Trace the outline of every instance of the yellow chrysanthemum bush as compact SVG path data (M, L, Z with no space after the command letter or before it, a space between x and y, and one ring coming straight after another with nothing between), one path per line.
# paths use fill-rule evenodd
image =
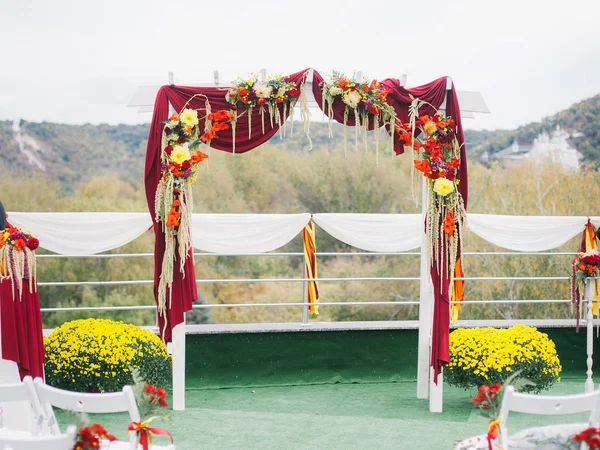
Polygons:
M521 325L516 325L507 329L481 328L464 328L453 331L450 335L450 361L444 372L445 380L450 384L466 389L492 383L503 383L512 374L518 372L520 377L528 380L532 384L522 387L522 391L538 393L560 380L559 375L562 369L556 350L554 342L545 334L532 327Z
M150 331L135 325L103 319L83 319L64 323L44 339L46 356L45 371L47 383L57 387L80 392L112 392L121 390L124 385L133 383L131 368L138 368L141 376L149 383L158 386L165 387L170 385L172 369L171 358L166 347L159 337Z

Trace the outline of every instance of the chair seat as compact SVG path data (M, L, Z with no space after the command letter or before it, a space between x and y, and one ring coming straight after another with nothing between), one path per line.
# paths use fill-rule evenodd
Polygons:
M588 423L578 423L576 424L564 424L535 427L522 430L510 436L508 440L508 448L518 450L552 450L558 448L566 448L566 445L570 438L589 427ZM455 450L488 450L487 434L483 434L465 439L455 446ZM502 449L495 439L493 449ZM556 446L562 444L562 446Z

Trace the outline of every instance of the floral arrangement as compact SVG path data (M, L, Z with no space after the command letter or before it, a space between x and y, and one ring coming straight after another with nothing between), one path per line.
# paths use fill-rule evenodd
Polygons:
M101 424L95 423L93 425L80 427L76 436L75 443L73 450L96 450L100 448L102 440L114 441L118 439L113 434L110 434Z
M64 323L44 339L46 359L45 364L46 381L50 385L69 390L83 392L111 392L120 391L124 385L133 384L133 377L130 367L137 368L144 378L156 385L165 385L171 381L171 357L161 339L153 333L135 325L103 319L82 319Z
M189 232L193 203L191 189L196 179L199 165L209 156L198 149L203 142L209 145L211 140L217 137L218 132L229 128L228 123L234 118L230 112L223 110L211 113L210 106L207 100L205 109L206 113L204 131L199 128L200 118L196 110L185 108L178 114L173 114L164 124L161 160L161 180L158 184L155 199L156 221L163 224L166 237L165 250L158 291L158 314L165 314L167 291L172 288L174 264L176 257L176 243L180 262L180 270L183 272L191 245Z
M142 446L142 450L147 450L151 447L154 434L168 436L173 444L174 443L172 435L166 429L147 426L154 420L158 418L169 421L168 417L154 415L158 409L169 407L166 398L168 394L166 390L147 383L137 369L131 368L134 382L133 391L139 408L141 420L138 422L132 422L128 425L128 429L133 439Z
M587 448L591 450L596 449L600 449L600 428L590 427L577 434L573 437L573 441L580 443L586 442Z
M36 288L35 282L36 276L36 260L34 251L39 247L39 240L33 236L31 232L21 230L7 223L5 229L0 231L0 279L6 278L10 278L14 289L16 287L19 293L22 294L22 283L24 278L29 281L29 289L32 293Z
M422 173L426 180L427 192L427 202L426 231L430 264L445 262L444 267L449 278L453 279L453 273L459 256L462 252L462 233L465 223L466 213L462 196L458 190L459 183L458 172L460 165L460 146L456 135L457 127L453 119L440 114L418 116L418 109L426 103L414 98L409 109L410 122L406 124L396 123L396 128L400 141L413 150L415 168Z
M559 375L562 369L554 344L547 334L539 332L536 328L522 325L516 325L507 329L481 328L469 328L457 329L450 334L450 363L446 366L445 379L450 384L466 389L492 383L503 383L510 375L517 372L529 382L520 389L523 391L536 393L548 388L555 382L560 380Z
M578 304L583 299L585 288L585 284L588 279L598 279L600 275L600 255L597 249L593 249L589 251L577 253L572 263L571 280L572 301Z
M251 73L247 79L238 78L235 82L234 86L228 90L225 97L228 102L238 109L245 109L248 118L249 136L250 137L252 128L251 124L252 112L257 107L261 116L262 129L262 133L265 134L265 112L268 112L271 128L276 124L281 128L285 123L285 119L289 110L291 120L293 121L294 108L301 95L303 88L295 83L286 81L282 75L267 78L267 81L259 81L256 75Z
M362 130L366 149L366 133L370 126L377 130L382 125L386 125L393 131L396 118L395 110L387 102L388 91L376 80L355 81L335 71L329 82L323 82L322 110L326 112L329 119L330 131L330 138L332 134L333 106L335 101L341 101L344 106L344 124L345 126L351 113L353 117L356 129L355 138L355 144L358 148L358 138L359 130ZM375 133L377 151L379 146L379 134Z
M499 400L501 399L501 395L497 395L501 390L503 386L501 383L493 383L490 385L485 384L480 386L475 397L471 399L471 403L477 406L482 409L486 410L490 409L494 411L499 410Z

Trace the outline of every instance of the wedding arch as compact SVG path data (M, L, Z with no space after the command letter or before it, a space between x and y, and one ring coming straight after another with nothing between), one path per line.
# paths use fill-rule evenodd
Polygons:
M416 140L420 132L428 137L425 121L430 120L444 136L445 130L452 135L454 146L446 147L457 164L441 169L452 173L451 186L444 195L454 189L462 210L466 212L468 193L467 158L457 93L450 77L443 77L421 86L406 89L397 78L368 83L354 82L339 75L333 89L316 70L306 69L278 79L279 93L262 96L260 89L250 89L256 80L241 81L236 87L164 85L157 91L147 146L145 169L145 189L155 235L154 264L154 289L161 337L168 343L174 339L174 329L184 322L185 312L190 310L197 295L190 230L181 216L189 215L187 201L182 190L165 180L176 172L181 179L194 176L189 163L185 166L171 160L172 152L188 152L184 158L202 161L202 151L190 156L191 150L172 150L179 144L197 148L201 139L212 148L233 153L245 153L263 144L281 130L296 105L305 106L307 83L312 85L311 94L330 120L368 130L385 127L397 155L403 154L406 147L416 150L427 143ZM424 194L424 203L428 204L427 221L423 225L429 238L422 241L431 247L428 261L433 298L432 307L421 305L430 315L426 318L421 314L419 365L428 357L421 352L422 341L427 343L431 332L431 348L429 361L435 385L445 363L449 363L449 336L451 283L455 275L455 260L460 258L460 234L454 230L462 227L461 217L454 217L445 205L429 201ZM424 159L414 165L428 178L430 188L439 176L437 165L432 172L429 162ZM161 184L168 184L169 202L164 203L164 192L160 195ZM174 357L174 373L183 371L183 362ZM420 381L420 393L424 391L427 398L427 384ZM447 243L444 229L449 237L455 236L453 243ZM378 97L368 97L364 92L376 92ZM269 105L259 99L269 98L274 101ZM443 107L445 115L440 117L437 112ZM438 210L433 222L433 208ZM423 303L424 286L420 286ZM449 221L452 226L448 233Z

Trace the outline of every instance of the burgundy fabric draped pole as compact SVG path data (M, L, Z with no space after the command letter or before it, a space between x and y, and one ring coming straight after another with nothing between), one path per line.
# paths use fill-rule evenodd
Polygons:
M467 161L464 134L457 95L454 87L447 93L447 77L443 77L421 86L410 88L402 87L398 79L386 79L380 82L388 92L387 103L394 108L397 118L403 123L409 123L409 108L412 101L411 96L431 104L422 106L419 110L419 115L433 115L446 100L446 114L454 119L457 126L457 136L461 151L461 164L459 168L457 178L461 180L458 189L463 196L465 207L467 207L468 195ZM432 330L431 365L434 369L434 379L436 383L443 366L449 362L450 281L444 269L440 274L437 269L438 261L433 261L430 272L433 285L434 301L434 308ZM313 87L313 92L319 106L322 110L322 84L324 80L322 76L315 71ZM333 119L343 124L345 105L338 97L333 104ZM395 153L399 155L404 152L404 147L395 134L393 141ZM355 125L353 115L349 115L346 124L351 126ZM441 261L439 267L445 267L447 261ZM370 123L369 129L374 129Z
M215 112L222 109L231 110L236 108L224 99L228 88L205 87L162 86L158 92L154 107L154 111L148 138L145 169L145 189L148 206L154 225L155 240L154 263L154 291L156 300L165 247L165 235L161 224L155 221L155 192L161 176L162 133L164 126L161 121L168 120L170 103L178 113L187 104L186 108L204 110L206 101L210 103L211 111ZM174 265L172 298L167 292L167 301L168 309L166 317L159 315L158 320L162 338L166 343L171 341L173 328L184 321L184 313L192 309L192 302L197 299L197 291L192 250L189 251L184 273L180 273L178 255ZM235 153L243 153L257 147L271 138L280 129L276 123L272 128L268 113L265 111L265 133L262 132L262 121L259 108L255 108L251 116L251 133L249 137L248 113L243 110L238 111L238 115L245 114L237 119L235 139ZM219 131L218 137L211 141L211 147L224 151L233 152L233 129ZM299 87L304 82L308 69L286 76L285 81L294 82ZM204 120L200 120L199 128L204 130ZM286 116L281 118L283 122L290 115L288 110ZM202 111L198 116L202 117L206 115Z
M33 378L44 376L43 367L45 359L39 298L36 285L34 292L29 293L29 280L23 280L21 297L13 286L10 278L0 279L0 323L2 347L2 358L17 363L21 379L28 375Z

